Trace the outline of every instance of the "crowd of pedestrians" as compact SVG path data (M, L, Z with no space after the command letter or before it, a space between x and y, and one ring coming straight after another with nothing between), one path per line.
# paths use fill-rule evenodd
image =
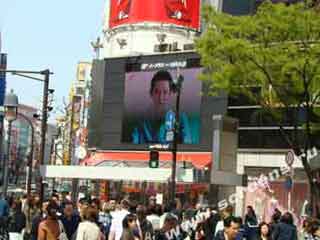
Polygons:
M253 208L249 205L244 218L234 216L234 210L231 205L220 211L213 207L187 204L181 206L179 200L169 204L156 204L156 200L152 198L146 203L142 204L126 199L119 201L101 201L97 198L81 198L75 206L70 200L67 194L59 194L55 193L41 205L38 197L23 197L19 199L11 198L7 200L0 198L0 240L133 240L180 240L184 239L197 240L320 240L320 221L312 218L306 218L303 222L302 228L298 230L295 224L292 214L288 212L282 213L276 208L270 223L259 222Z

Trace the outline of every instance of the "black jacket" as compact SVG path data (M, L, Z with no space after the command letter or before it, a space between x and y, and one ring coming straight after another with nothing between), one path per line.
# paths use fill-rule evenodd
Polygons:
M26 217L23 212L19 211L11 214L8 219L8 231L14 233L21 233L24 228L25 228L26 224Z
M280 223L276 225L272 234L272 239L275 240L297 240L297 230L296 226L284 223Z

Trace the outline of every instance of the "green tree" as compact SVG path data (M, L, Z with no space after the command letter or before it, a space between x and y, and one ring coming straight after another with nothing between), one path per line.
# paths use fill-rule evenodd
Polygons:
M319 206L315 201L320 198L320 189L314 181L314 173L307 158L307 150L317 147L316 135L318 136L320 113L319 109L320 97L320 19L319 12L306 3L293 4L289 6L282 4L275 4L267 1L262 4L254 15L246 16L233 16L217 12L210 7L206 6L203 11L206 26L206 30L197 41L197 50L201 56L203 66L208 70L201 77L210 87L211 94L221 90L227 91L231 95L238 95L243 94L262 106L262 112L270 117L279 124L279 130L287 143L294 151L297 156L301 156L302 163L308 179L311 195L311 203L313 207L313 213L319 213ZM293 113L289 120L294 129L289 134L283 127L289 122L285 117L289 111ZM298 115L300 111L305 113L305 117L302 122ZM259 95L253 92L251 87L260 88Z

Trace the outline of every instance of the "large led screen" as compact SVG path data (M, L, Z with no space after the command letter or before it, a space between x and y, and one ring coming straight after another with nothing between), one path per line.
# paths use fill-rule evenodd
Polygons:
M167 146L172 146L173 134L177 94L176 89L172 89L172 81L183 78L180 97L180 123L178 143L178 151L186 151L195 152L212 150L212 137L213 131L212 116L216 114L225 115L227 104L227 96L209 96L207 82L199 81L199 75L203 69L200 63L200 58L196 53L180 53L114 58L94 61L92 71L92 88L88 124L88 147L101 150L146 151L158 143Z
M173 129L176 116L177 98L178 92L177 87L178 78L181 82L180 92L179 117L179 137L178 142L182 144L199 144L200 138L200 117L201 95L201 81L197 79L202 68L185 68L183 69L162 69L151 71L127 72L125 78L124 105L124 114L122 132L122 142L135 144L166 143L172 141Z

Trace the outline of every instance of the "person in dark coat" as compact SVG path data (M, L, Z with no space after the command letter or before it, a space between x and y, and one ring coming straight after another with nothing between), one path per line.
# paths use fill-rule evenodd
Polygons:
M247 239L250 240L255 240L258 236L258 221L254 210L252 206L247 206L247 212L245 216L245 230L247 234Z
M75 213L74 206L73 208L73 203L69 201L65 201L63 204L63 214L60 218L61 222L62 222L67 236L69 240L71 240L77 229L79 224L81 221L81 219L79 215Z
M214 236L215 231L217 223L221 220L219 213L216 211L212 211L210 214L209 218L207 219L206 220L204 224L205 239L208 240L212 240Z
M21 201L17 200L14 200L12 204L10 214L8 220L8 231L11 233L22 233L22 230L25 228L26 224L26 217L22 211L22 205Z
M276 225L272 234L272 239L275 240L297 240L297 229L293 222L293 217L291 213L287 212L281 217L280 221L281 222Z
M224 230L218 231L214 239L215 240L236 240L237 237L242 223L242 220L239 218L233 216L229 216L223 220L224 226Z
M0 240L9 240L9 233L6 226L6 223L5 219L0 217Z

